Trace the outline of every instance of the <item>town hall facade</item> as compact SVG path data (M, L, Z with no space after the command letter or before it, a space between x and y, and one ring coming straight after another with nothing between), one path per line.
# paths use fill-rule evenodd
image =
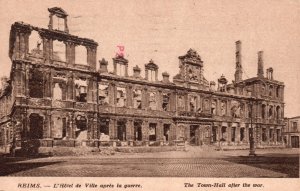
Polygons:
M10 35L9 56L11 60L11 70L10 77L2 79L2 89L0 93L0 146L6 146L16 142L17 147L24 147L30 143L45 147L104 146L156 146L173 145L180 141L197 146L205 145L228 146L249 145L249 135L253 132L257 146L282 144L282 131L284 124L284 84L273 79L273 68L268 68L264 74L263 51L258 52L257 71L257 76L249 79L243 79L243 72L241 56L241 41L236 41L236 48L235 79L231 84L222 74L217 83L207 80L203 72L204 62L196 51L191 48L179 58L179 72L171 81L168 72L162 72L162 81L157 80L159 67L153 60L148 61L143 69L137 66L133 67L133 75L129 75L129 61L121 55L117 55L112 59L113 71L108 71L108 62L104 59L97 62L97 51L98 43L90 39L83 38L69 34L67 19L68 15L63 9L55 7L49 9L50 17L48 28L40 28L21 22L17 22L12 25ZM30 43L30 39L33 34L38 35L39 43ZM141 70L145 71L145 76L141 76ZM56 26L56 20L62 21Z

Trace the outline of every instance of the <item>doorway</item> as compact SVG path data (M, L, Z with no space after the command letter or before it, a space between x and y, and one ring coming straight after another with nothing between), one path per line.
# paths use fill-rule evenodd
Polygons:
M199 125L191 125L190 128L190 144L192 145L196 145L198 142L199 134L198 136L199 132Z
M30 122L30 130L29 135L30 139L42 139L43 137L43 117L37 114L31 114L29 118Z
M299 136L291 136L291 144L292 148L299 148Z

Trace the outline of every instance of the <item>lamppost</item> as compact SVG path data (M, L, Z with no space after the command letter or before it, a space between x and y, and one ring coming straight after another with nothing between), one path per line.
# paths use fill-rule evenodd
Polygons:
M254 136L253 121L253 100L254 99L250 98L250 104L251 110L250 123L251 131L249 131L250 139L250 145L249 156L256 156L255 151L255 143Z

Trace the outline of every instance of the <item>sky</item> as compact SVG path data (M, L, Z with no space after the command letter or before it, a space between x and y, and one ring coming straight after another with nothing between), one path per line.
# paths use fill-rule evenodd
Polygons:
M71 34L93 39L99 43L97 54L98 61L104 58L109 61L109 70L112 71L112 59L116 53L118 44L125 46L125 56L129 61L129 74L132 74L132 68L137 65L144 70L144 66L151 58L159 67L159 79L161 79L161 73L167 71L172 77L178 73L179 67L178 56L184 55L191 48L197 51L204 62L204 76L209 81L216 81L223 73L230 83L234 79L235 65L235 42L239 39L242 43L242 66L244 71L243 78L255 77L257 73L257 51L264 51L264 68L273 67L275 80L283 81L285 85L285 117L300 116L300 110L299 86L300 78L300 0L247 0L243 1L237 0L225 0L221 1L207 0L196 1L192 0L167 0L163 1L153 0L149 1L141 0L117 0L107 1L86 0L82 1L70 0L61 1L47 0L42 1L24 0L0 0L0 41L2 45L0 50L0 76L9 74L11 63L8 57L9 37L10 26L16 21L23 21L32 25L47 28L49 20L49 13L47 9L55 6L63 8L69 15L68 20L68 26Z

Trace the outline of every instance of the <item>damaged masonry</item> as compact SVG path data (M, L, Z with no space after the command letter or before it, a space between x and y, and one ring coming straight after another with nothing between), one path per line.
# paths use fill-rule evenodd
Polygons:
M36 27L18 21L12 25L10 35L9 56L12 62L10 77L1 79L2 83L2 88L0 92L0 147L9 147L13 144L30 152L30 146L50 148L56 146L68 147L87 146L93 147L104 146L154 146L173 145L179 142L186 142L191 145L242 146L248 146L250 133L254 134L256 146L277 145L283 145L282 135L284 111L284 84L273 79L273 69L268 67L266 77L264 73L263 52L258 52L258 62L257 77L243 80L243 75L241 55L241 41L236 41L236 63L235 80L230 84L222 74L217 83L205 79L203 71L204 63L196 51L191 49L184 55L179 57L179 73L170 81L168 72L162 73L162 81L158 81L158 66L152 59L145 66L145 77L141 77L141 69L137 66L133 67L133 76L128 76L128 60L121 56L113 57L113 72L108 72L108 61L102 59L99 63L99 70L96 72L96 57L98 43L90 39L82 38L69 34L67 20L68 14L60 7L49 8L50 18L48 29ZM39 41L30 43L35 35Z

